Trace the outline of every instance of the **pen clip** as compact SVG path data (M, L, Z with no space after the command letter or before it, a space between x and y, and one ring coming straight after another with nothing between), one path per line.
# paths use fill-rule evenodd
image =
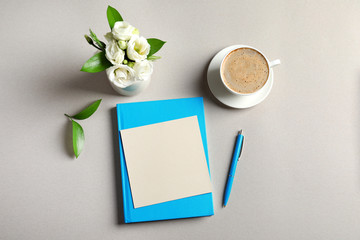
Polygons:
M240 153L239 154L238 161L239 161L243 148L244 141L244 137L242 134L243 137L241 145Z

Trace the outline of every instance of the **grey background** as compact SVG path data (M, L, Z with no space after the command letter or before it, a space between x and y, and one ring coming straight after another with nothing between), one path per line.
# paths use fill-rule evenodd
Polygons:
M327 239L360 240L360 167L359 163L360 71L359 65L360 41L360 2L355 1L164 1L16 1L2 1L0 18L1 42L0 75L1 80L0 157L0 239L278 239ZM121 206L117 189L118 153L113 109L117 103L198 96L204 97L210 161L214 192L215 215L211 217L124 225L118 223ZM135 97L123 97L116 94L108 84L105 73L93 74L80 72L81 65L96 51L82 38L90 26L101 38L109 30L106 17L106 9L108 4L118 9L125 19L138 28L143 36L159 38L168 41L159 54L163 58L156 63L151 84L145 92ZM245 110L230 109L220 104L211 96L206 83L206 69L212 57L221 49L232 44L248 44L261 50L271 59L281 58L283 64L276 68L274 86L268 98L258 106ZM73 114L98 98L104 99L99 109L90 119L81 122L86 134L85 150L76 161L71 154L71 126L63 113ZM236 132L240 128L244 129L246 141L228 207L222 208L222 197Z

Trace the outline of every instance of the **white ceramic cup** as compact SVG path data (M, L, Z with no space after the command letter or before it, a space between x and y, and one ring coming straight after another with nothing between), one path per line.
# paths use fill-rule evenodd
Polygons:
M281 61L278 59L271 61L269 61L267 57L260 51L257 49L253 47L244 45L240 45L240 46L234 49L229 50L225 55L222 60L220 66L220 77L223 84L228 91L233 94L240 96L246 96L254 94L263 88L268 84L269 84L270 72L271 68L281 64ZM228 55L237 50L242 48L248 48L253 50L257 52L262 55L265 59L266 60L269 71L268 77L265 83L262 87L258 89L254 92L250 93L240 93L235 91L228 86L225 82L222 75L222 68L224 61Z

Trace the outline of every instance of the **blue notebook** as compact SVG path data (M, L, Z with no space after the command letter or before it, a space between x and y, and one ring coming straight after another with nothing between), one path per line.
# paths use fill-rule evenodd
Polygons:
M196 217L209 216L214 214L212 193L208 193L161 203L138 208L134 208L124 154L121 138L120 130L173 120L193 116L197 116L207 162L209 170L209 163L206 132L203 99L201 98L183 98L185 99L162 100L156 101L129 103L117 104L117 112L120 155L121 173L123 197L124 219L126 223L163 220Z

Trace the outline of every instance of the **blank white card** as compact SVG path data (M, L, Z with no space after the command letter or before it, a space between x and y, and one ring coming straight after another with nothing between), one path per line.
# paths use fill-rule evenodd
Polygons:
M185 118L154 124L129 129L121 130L121 137L123 145L126 165L128 173L134 206L136 208L178 199L207 193L211 192L211 183L198 122L197 116L194 116Z

